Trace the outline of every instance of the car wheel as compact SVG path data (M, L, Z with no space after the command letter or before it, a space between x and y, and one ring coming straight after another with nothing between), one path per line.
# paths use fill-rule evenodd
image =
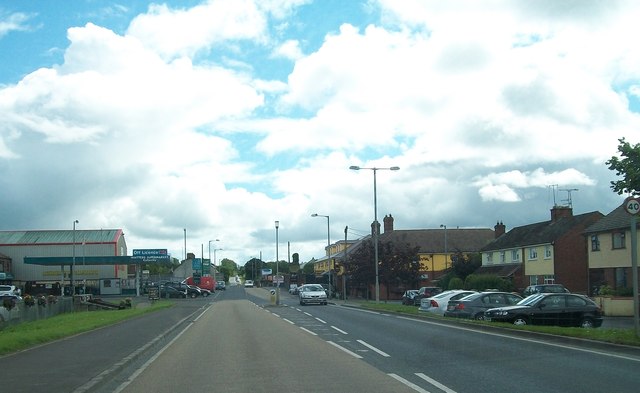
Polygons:
M300 305L303 306L306 304L301 300L300 301Z
M513 324L519 326L523 326L528 324L528 322L526 318L521 316L518 316L513 320Z
M594 326L594 321L590 318L583 318L580 323L580 327L583 328L593 328Z
M209 295L210 294L205 292L203 295L204 297L208 297Z
M475 320L482 320L486 319L484 318L484 314L482 311L481 313L477 313L474 317Z

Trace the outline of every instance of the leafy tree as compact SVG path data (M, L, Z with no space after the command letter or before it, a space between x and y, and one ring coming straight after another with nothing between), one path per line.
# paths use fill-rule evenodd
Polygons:
M413 287L417 286L419 269L420 268L418 255L419 247L412 247L408 244L402 244L391 242L379 243L378 257L379 257L378 273L380 282L385 284L388 291L391 286L399 286L403 284ZM373 241L366 241L363 245L349 255L348 262L345 266L346 274L348 274L352 283L359 286L375 283L375 267L373 263L374 255Z
M252 258L251 260L247 261L241 269L245 279L256 281L261 271L264 266L264 262L257 258Z
M625 138L620 138L618 149L621 157L614 156L606 162L608 169L616 171L616 176L623 176L622 180L611 181L611 187L613 191L620 195L625 194L636 195L640 194L640 144L631 145L630 143L626 142Z
M302 268L303 274L307 275L311 275L314 274L314 262L316 261L311 261L309 262L304 264Z
M479 268L482 264L482 258L481 254L477 253L465 255L460 251L451 256L452 262L452 269L456 277L459 277L463 282L467 276L471 274Z
M233 261L229 259L225 258L220 262L220 266L218 268L221 273L223 273L225 280L227 280L237 272L237 264Z

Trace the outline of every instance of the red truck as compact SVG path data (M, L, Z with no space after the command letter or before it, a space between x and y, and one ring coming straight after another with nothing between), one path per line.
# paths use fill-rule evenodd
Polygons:
M186 283L189 285L193 285L210 291L213 292L215 291L215 282L214 278L210 276L200 277L200 281L199 284L195 284L194 280L195 279L191 276L186 279Z

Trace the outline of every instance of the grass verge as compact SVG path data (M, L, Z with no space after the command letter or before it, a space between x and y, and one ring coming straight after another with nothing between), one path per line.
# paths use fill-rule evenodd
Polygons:
M8 327L0 331L0 355L16 352L38 345L120 322L143 314L160 310L173 306L173 302L161 299L148 307L135 308L120 310L96 311L87 311L61 314L51 318L23 323Z
M568 327L540 326L516 326L506 323L465 320L460 320L460 322L481 324L516 330L521 330L570 337L606 342L610 343L634 346L640 346L640 339L635 333L635 329L601 328L588 329ZM379 303L363 302L359 304L364 308L372 310L381 311L392 312L423 317L433 319L445 319L442 317L418 311L418 307L386 303ZM453 321L453 318L446 318L447 321Z

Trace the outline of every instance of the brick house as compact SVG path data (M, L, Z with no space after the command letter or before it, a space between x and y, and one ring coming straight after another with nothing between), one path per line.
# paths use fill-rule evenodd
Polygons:
M605 284L616 290L633 287L631 263L631 217L621 205L597 222L586 228L585 232L588 251L589 282L591 290Z
M517 227L505 233L505 225L499 222L495 227L496 239L482 249L482 265L475 274L495 274L512 280L516 289L522 290L529 285L547 283L561 283L572 292L588 294L589 290L587 245L584 236L585 229L602 218L603 214L597 211L574 216L571 206L554 206L551 210L551 220Z

